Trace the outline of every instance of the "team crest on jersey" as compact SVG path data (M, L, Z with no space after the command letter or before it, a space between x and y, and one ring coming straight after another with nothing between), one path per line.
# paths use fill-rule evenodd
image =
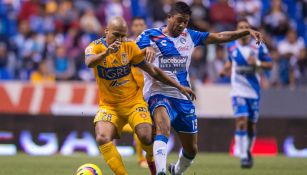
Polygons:
M118 62L115 58L112 63L114 65L116 65Z
M121 60L122 64L126 65L127 63L128 65L128 58L127 53L123 52L121 56Z
M181 38L179 39L182 44L185 44L186 43L186 39L185 38Z

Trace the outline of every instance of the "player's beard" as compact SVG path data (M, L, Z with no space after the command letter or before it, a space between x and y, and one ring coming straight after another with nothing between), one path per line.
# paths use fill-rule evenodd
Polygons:
M184 28L183 29L179 27L175 28L174 27L173 33L174 37L177 37L183 32Z
M243 46L244 45L250 44L249 43L251 39L252 38L248 35L246 36L241 38Z

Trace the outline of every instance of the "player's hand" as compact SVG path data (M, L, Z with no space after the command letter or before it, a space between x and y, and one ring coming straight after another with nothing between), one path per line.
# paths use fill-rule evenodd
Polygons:
M248 65L255 66L256 64L256 58L250 56L247 60Z
M221 70L223 71L219 72L219 76L223 78L224 76L225 78L226 74L225 70Z
M250 35L256 40L256 44L259 45L262 43L264 43L263 35L259 32L251 29L249 29Z
M182 92L180 93L183 93L188 99L193 101L194 100L196 99L196 95L195 94L192 90L191 88L187 87L181 86L179 90Z
M119 40L115 40L115 42L114 42L110 45L108 46L107 50L107 54L109 54L116 53L119 49L121 42Z
M152 47L146 47L145 58L146 61L150 63L152 63L155 59L156 54L154 48Z

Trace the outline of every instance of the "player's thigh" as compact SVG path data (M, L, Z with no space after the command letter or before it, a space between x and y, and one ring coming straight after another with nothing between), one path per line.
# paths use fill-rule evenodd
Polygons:
M154 109L153 113L153 117L156 129L156 133L157 135L161 134L167 136L167 138L170 134L171 124L169 114L167 109L166 106L158 106L158 107Z
M173 104L177 107L174 108L174 110L177 114L173 119L171 122L171 124L175 131L179 133L197 133L198 131L197 121L197 117L195 113L195 107L191 101L185 100L180 100L176 99L178 100L173 100Z
M256 122L248 121L248 132L251 133L255 133L257 129L256 126L257 123Z
M94 120L96 135L105 136L111 137L110 136L110 132L106 132L107 128L113 128L109 130L112 130L112 132L114 127L114 134L111 134L112 138L119 138L120 135L123 127L127 122L122 118L119 117L117 113L113 108L107 106L103 106L101 107L100 107L94 119Z
M260 109L259 105L260 107L259 99L249 99L247 100L248 104L249 112L249 117L248 119L250 122L257 123L257 122L259 118L259 107Z
M232 97L232 103L234 115L237 118L244 117L248 117L249 115L249 110L248 103L246 99L247 98L241 97Z
M152 144L153 140L153 134L152 125L148 123L141 123L137 125L136 124L135 131L135 132L137 136L141 143L145 145L149 145Z
M128 122L129 124L137 135L141 142L147 145L151 143L152 141L152 120L150 116L150 114L148 110L148 106L146 102L145 101L143 102L139 102L134 105L129 109L131 111L127 113L129 114Z
M163 134L161 135L169 136L170 135L171 121L177 114L175 113L174 112L171 105L172 101L169 98L162 95L155 95L151 97L150 98L148 102L150 111L153 119L156 130L156 134L158 135Z
M116 128L114 124L110 122L104 121L99 121L95 123L96 140L100 146L101 145L107 143L118 137L117 129Z
M150 114L148 110L148 106L146 102L144 101L140 102L139 102L129 107L125 113L128 115L128 122L129 124L132 128L134 131L136 126L143 123L148 123L146 124L152 125L152 120L150 116Z
M198 138L197 133L184 133L178 132L177 134L181 142L184 152L189 156L193 157L197 154L198 150L197 141L198 143Z

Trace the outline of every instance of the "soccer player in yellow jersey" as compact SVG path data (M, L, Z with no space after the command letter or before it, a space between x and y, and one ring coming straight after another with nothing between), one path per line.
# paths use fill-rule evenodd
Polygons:
M144 18L140 17L134 17L132 20L131 29L130 27L132 35L131 34L130 39L135 40L145 29L146 31L147 26L145 21ZM133 135L135 145L135 149L138 160L138 163L140 167L147 168L148 166L145 156L143 155L143 151L141 143L136 134L135 132ZM142 72L139 68L135 67L132 67L131 70L134 77L134 78L139 85L139 86L141 89L144 85L144 76ZM133 130L129 124L126 124L123 128L123 132L133 133Z
M105 30L106 38L101 38L92 42L85 50L85 62L88 67L93 69L98 87L99 91L99 110L94 118L96 136L96 140L99 146L100 152L108 165L116 175L127 175L128 173L116 148L113 144L112 140L120 136L122 129L125 124L129 123L132 128L139 138L146 153L146 158L149 164L152 175L156 174L153 164L152 144L153 140L152 134L152 121L149 114L147 104L143 98L142 89L136 81L131 72L131 65L137 66L156 79L168 85L176 87L189 98L196 98L193 92L190 88L182 86L173 79L167 76L163 71L144 60L144 52L140 50L134 42L126 40L127 30L127 25L123 18L119 17L115 17L109 21Z

